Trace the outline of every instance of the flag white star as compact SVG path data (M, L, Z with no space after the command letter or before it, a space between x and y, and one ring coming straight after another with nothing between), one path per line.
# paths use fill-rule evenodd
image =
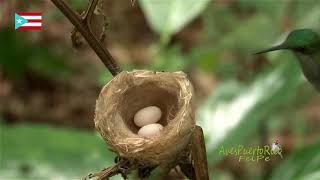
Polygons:
M18 24L22 23L22 21L23 20L19 19L17 20Z

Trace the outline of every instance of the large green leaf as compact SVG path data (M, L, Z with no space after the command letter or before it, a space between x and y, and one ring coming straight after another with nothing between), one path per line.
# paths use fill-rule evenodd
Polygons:
M207 4L210 0L140 0L139 2L146 17L149 24L153 30L161 35L162 42L166 42L169 40L170 36L179 31L187 24L195 18L205 8Z
M278 107L286 102L294 93L301 80L301 74L297 62L292 60L292 56L289 54L285 54L278 59L290 59L270 72L261 74L253 83L248 86L245 86L233 81L221 84L210 96L203 106L201 106L197 114L197 118L205 133L208 156L208 160L211 165L223 157L220 157L218 151L221 146L229 147L248 142L262 120L263 120Z
M92 172L96 172L105 167L110 166L113 162L115 155L110 152L104 142L96 133L92 132L61 128L55 128L43 125L19 125L9 126L0 124L0 144L1 148L0 165L0 179L79 179Z
M287 179L294 180L319 180L320 178L320 142L314 144L295 151L284 161L280 164L278 168L274 171L271 177L271 180Z

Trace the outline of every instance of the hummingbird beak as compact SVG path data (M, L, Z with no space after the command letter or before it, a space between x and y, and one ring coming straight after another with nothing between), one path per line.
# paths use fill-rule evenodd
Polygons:
M254 55L265 53L278 50L287 49L289 48L285 45L283 44L279 44L281 45L276 46L266 49L262 50L258 52L254 53Z

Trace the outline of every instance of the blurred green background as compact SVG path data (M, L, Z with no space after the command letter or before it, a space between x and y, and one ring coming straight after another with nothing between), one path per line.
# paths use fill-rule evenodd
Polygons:
M197 102L197 123L203 127L205 135L210 174L211 179L231 180L236 179L320 179L320 143L319 139L320 119L320 96L304 78L294 56L289 52L276 52L266 55L252 56L254 52L282 41L290 30L298 28L311 28L320 33L320 0L314 0L167 0L138 0L133 7L130 0L101 0L99 11L105 15L107 20L105 45L125 70L144 69L167 71L185 71L194 85ZM72 47L70 36L73 27L49 0L11 1L0 1L0 179L78 179L113 164L115 154L111 153L100 136L94 129L94 106L100 90L112 77L86 43L77 49ZM238 162L237 157L224 157L219 154L219 149L222 145L226 147L236 146L240 144L251 146L271 145L278 138L283 150L283 159L275 158L267 162ZM43 26L41 31L15 31L13 15L17 11L41 11L43 15ZM88 5L88 0L67 0L69 4L80 13ZM171 176L165 179L175 179Z

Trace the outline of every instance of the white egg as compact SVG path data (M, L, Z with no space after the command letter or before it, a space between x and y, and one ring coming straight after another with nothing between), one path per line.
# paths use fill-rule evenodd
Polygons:
M138 135L140 136L147 137L153 137L160 134L160 133L163 128L163 126L162 125L157 123L152 123L154 124L151 124L144 126L138 131Z
M140 110L135 114L134 118L134 122L137 126L142 127L146 125L158 122L160 119L162 114L161 109L156 106L149 106Z

